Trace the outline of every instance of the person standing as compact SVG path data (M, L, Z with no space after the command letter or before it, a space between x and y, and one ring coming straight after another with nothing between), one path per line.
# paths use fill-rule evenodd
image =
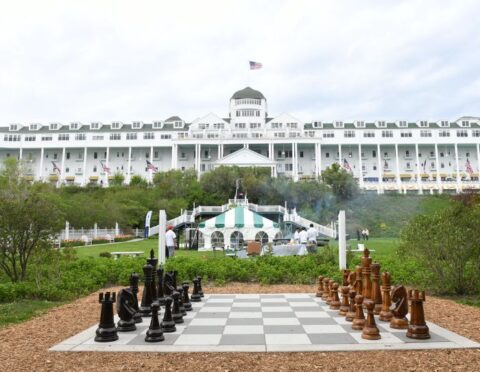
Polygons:
M308 239L308 235L306 230L305 227L302 227L302 229L299 234L299 240L300 244L305 244L306 246Z
M365 238L367 242L369 239L369 230L367 229L365 229Z
M166 239L166 245L168 256L169 258L174 256L176 243L176 235L174 231L173 230L173 226L168 226L168 227L167 231L165 235Z
M363 228L361 233L362 237L362 240L365 241L366 237L365 228Z
M360 241L361 239L361 233L359 228L358 227L356 231L357 235L357 241Z
M313 224L310 224L310 226L307 232L307 236L308 244L315 245L316 247L317 241L317 230L315 229Z
M299 242L299 236L300 230L301 229L297 228L294 233L293 238L295 244L298 244Z

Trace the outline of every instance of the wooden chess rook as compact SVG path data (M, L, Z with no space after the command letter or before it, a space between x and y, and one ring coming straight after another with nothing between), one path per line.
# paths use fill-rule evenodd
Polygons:
M425 322L423 304L425 300L425 292L416 290L409 290L408 297L411 303L411 308L410 321L408 327L406 336L413 339L430 339L429 329Z

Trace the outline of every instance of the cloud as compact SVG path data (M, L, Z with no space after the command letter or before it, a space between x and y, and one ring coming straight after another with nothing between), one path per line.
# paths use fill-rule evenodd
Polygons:
M304 120L387 119L454 119L465 114L477 115L480 96L478 74L480 33L477 29L475 16L480 9L477 1L404 1L396 2L374 1L313 1L244 1L240 2L206 1L159 2L155 1L87 1L77 2L41 1L16 1L2 7L0 19L0 123L41 121L122 121L163 119L176 113L188 121L212 111L223 117L228 113L228 100L233 92L248 85L262 91L268 100L270 114L288 112ZM265 65L261 71L248 71L248 60L258 60Z

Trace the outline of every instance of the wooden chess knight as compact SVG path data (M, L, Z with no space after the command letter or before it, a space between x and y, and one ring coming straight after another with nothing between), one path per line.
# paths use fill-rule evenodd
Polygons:
M430 339L429 329L425 321L423 306L423 302L425 301L425 292L416 290L409 290L408 294L408 298L411 303L411 311L410 320L406 336L410 338L417 339Z
M390 321L390 327L396 329L408 329L408 321L406 317L408 313L408 302L407 291L403 285L397 285L392 289L391 294L391 298L392 304L390 308L393 315L392 319Z

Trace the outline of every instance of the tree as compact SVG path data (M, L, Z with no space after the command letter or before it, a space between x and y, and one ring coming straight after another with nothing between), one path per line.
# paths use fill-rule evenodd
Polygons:
M148 183L146 179L139 175L133 175L130 181L130 186L145 187L149 186L148 185Z
M109 181L109 185L114 186L122 186L125 180L125 176L120 172L116 172L113 176L111 180Z
M337 163L333 163L330 167L326 168L321 174L323 182L330 186L332 189L332 191L337 198L341 200L349 200L355 197L358 193L358 186L353 176L344 169Z
M57 200L51 186L44 184L36 184L30 185L21 179L21 170L17 161L9 159L5 164L4 170L0 173L0 269L14 282L22 281L26 278L28 264L33 255L39 251L51 247L51 240L55 233L61 228L62 222L61 214L58 209Z

